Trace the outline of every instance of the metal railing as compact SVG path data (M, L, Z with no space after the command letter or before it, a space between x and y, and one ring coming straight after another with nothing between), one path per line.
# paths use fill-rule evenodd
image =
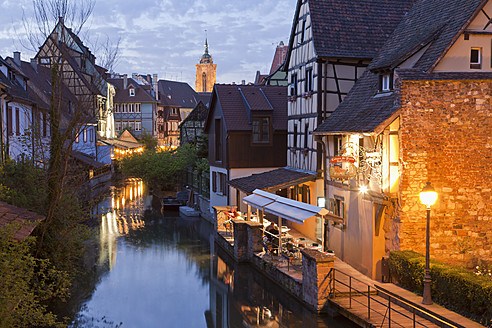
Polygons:
M458 328L457 326L441 319L433 314L405 301L405 300L375 288L362 281L332 267L328 273L330 290L330 298L334 299L338 297L346 296L347 292L338 287L341 285L348 289L348 296L349 300L348 309L352 308L352 302L355 302L367 308L367 316L368 322L371 318L371 314L378 314L382 316L382 321L378 326L382 326L386 322L389 327L394 326L405 327L400 323L396 322L392 315L397 314L409 320L413 323L413 328L420 327L430 327L425 324L417 321L419 318L431 322L431 320L425 318L431 318L433 323L443 328L445 327ZM338 275L342 275L348 278L348 283L338 279ZM362 290L356 288L353 284L354 281L364 286ZM380 295L386 302L373 296ZM383 310L374 308L379 304ZM407 310L398 310L403 307Z

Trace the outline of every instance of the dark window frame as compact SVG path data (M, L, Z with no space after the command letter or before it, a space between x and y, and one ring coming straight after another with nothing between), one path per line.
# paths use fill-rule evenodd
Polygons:
M252 122L251 141L252 145L268 145L272 144L273 138L272 117L269 115L264 115L262 116L253 116L252 118ZM267 140L263 140L264 135L265 131L264 128L265 122L262 120L267 119L268 121L266 124L268 125L267 132L268 130ZM259 136L258 134L258 138L255 142L255 135L257 135L255 132L255 123L258 122L258 130Z
M307 68L306 67L305 84L305 92L309 92L313 91L313 68L311 67Z
M482 67L482 48L480 47L472 47L470 50L470 69L481 69Z

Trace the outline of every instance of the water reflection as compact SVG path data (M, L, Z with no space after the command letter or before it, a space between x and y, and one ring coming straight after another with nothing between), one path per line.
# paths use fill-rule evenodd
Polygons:
M99 229L100 250L96 263L99 271L104 272L97 281L89 282L95 284L90 294L78 307L78 315L74 327L157 327L205 327L209 328L242 327L351 327L345 322L339 323L325 317L314 315L295 299L250 266L236 263L220 248L215 246L213 226L204 220L179 217L177 213L161 213L160 208L152 209L153 199L140 180L130 180L121 188L114 188L108 198L99 204L96 210L102 220Z

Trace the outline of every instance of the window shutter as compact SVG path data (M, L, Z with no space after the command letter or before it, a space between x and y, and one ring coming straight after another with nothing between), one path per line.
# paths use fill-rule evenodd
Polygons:
M213 192L217 192L217 174L216 172L212 172L212 190Z

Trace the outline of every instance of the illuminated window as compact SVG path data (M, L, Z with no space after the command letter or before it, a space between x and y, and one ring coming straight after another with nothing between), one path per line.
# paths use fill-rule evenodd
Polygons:
M135 96L135 89L132 87L130 87L129 90L129 95L131 96Z

